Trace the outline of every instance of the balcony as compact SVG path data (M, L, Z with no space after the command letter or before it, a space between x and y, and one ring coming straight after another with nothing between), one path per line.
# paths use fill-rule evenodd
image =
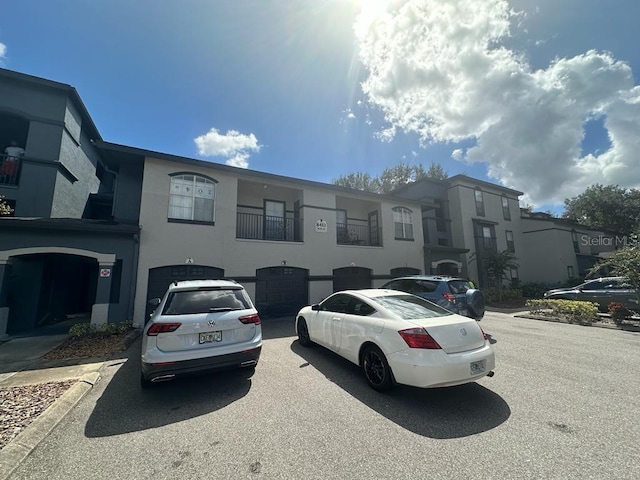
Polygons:
M337 237L337 244L342 245L380 246L382 246L380 229L373 228L368 225L362 225L350 223L344 224L339 223L336 225Z
M302 223L300 219L271 216L247 213L237 213L236 238L241 239L264 240L275 241L302 242Z
M3 153L0 157L0 185L6 185L17 186L19 180L21 165L22 163L21 158L8 156Z

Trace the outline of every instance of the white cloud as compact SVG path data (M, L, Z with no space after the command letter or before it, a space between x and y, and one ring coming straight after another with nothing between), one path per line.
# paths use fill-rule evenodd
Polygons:
M451 157L470 162L487 162L489 175L506 185L526 192L534 203L562 202L564 198L580 193L591 183L615 183L628 187L640 187L640 164L634 157L640 146L640 87L634 86L631 68L611 55L593 50L569 59L558 59L545 69L534 71L523 56L502 46L501 42L511 35L510 28L518 19L505 0L388 0L385 9L374 16L363 13L355 23L361 60L369 72L362 86L369 102L382 110L389 125L377 135L388 142L400 131L417 133L423 144L474 140L476 144L465 150L455 149ZM611 142L610 150L582 157L581 150L585 122L603 117Z
M254 134L246 135L234 130L230 130L225 134L221 134L217 129L212 128L209 132L194 139L197 149L199 155L208 156L220 156L226 158L225 164L242 168L248 168L249 165L248 160L250 153L259 151L261 147Z
M6 57L7 48L6 45L0 42L0 65L2 64L2 60Z

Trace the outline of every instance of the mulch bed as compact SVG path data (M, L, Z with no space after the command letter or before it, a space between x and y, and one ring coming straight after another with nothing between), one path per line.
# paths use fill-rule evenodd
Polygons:
M75 380L59 382L52 382L41 384L0 388L0 450L20 433L76 382Z
M129 334L129 332L115 334L101 333L95 333L80 337L70 337L61 345L44 356L44 360L54 360L74 358L95 357L101 357L116 353L124 350L124 340Z

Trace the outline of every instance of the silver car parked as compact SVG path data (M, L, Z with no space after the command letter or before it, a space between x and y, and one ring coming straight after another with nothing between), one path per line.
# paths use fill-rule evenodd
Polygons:
M170 380L177 376L205 371L239 367L255 367L259 359L262 345L261 319L244 287L236 282L224 280L196 280L172 283L163 298L150 300L150 304L156 308L144 329L142 343L141 385L145 388L157 382Z
M640 310L637 298L636 292L624 277L603 277L594 280L590 280L574 287L562 288L550 290L544 293L544 299L562 299L594 302L598 304L600 310L604 312L608 311L609 305L614 302L622 304L630 310Z

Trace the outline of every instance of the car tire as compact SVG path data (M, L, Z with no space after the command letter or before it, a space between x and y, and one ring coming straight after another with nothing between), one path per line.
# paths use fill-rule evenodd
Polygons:
M143 374L141 372L140 379L140 384L143 389L147 389L151 388L155 386L155 384L149 380L145 378Z
M362 368L366 379L370 387L378 391L388 390L393 384L392 373L384 354L377 346L369 345L364 350L362 354Z
M302 347L310 347L313 343L310 338L306 322L304 318L300 318L297 323L297 329L298 341Z
M467 307L469 311L471 317L478 321L482 319L484 315L485 311L485 301L484 296L480 290L476 289L469 289L466 293L466 299Z

